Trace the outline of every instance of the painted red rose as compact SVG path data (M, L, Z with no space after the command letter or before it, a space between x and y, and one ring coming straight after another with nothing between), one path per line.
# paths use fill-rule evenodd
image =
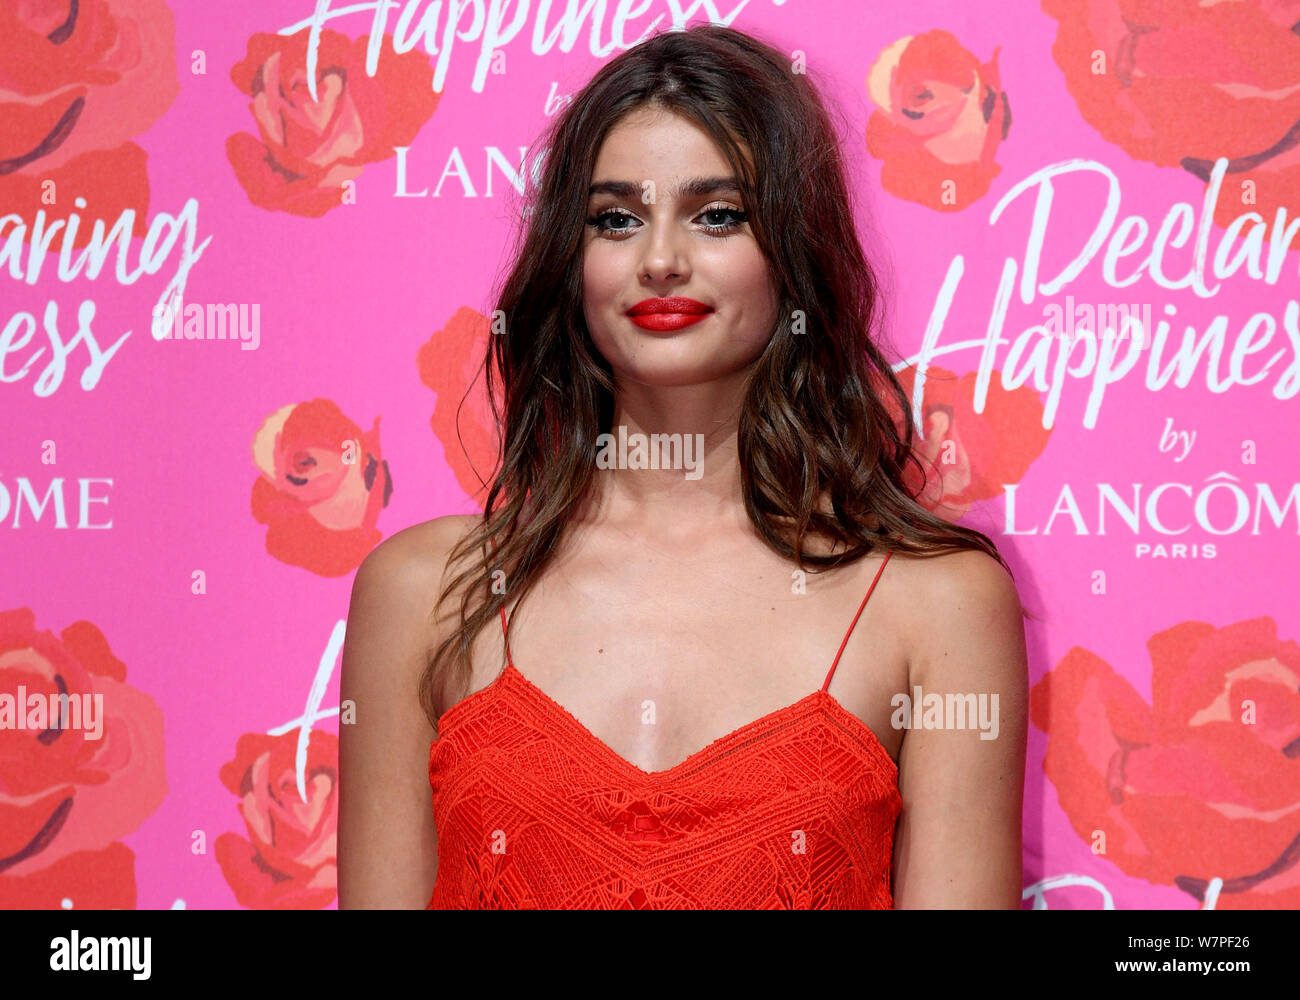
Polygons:
M997 65L998 47L989 62L981 64L950 32L937 30L902 38L885 48L877 57L867 77L867 91L878 109L869 118L865 137L869 153L882 162L881 185L894 196L945 212L960 211L984 195L1002 169L993 160L1011 125L1008 97L1002 90Z
M917 496L917 502L938 516L954 522L968 512L975 502L1001 496L1007 483L1018 483L1045 449L1052 432L1042 426L1043 406L1036 391L1026 385L1009 391L1001 387L996 370L991 375L982 413L975 410L978 372L958 376L948 370L931 365L927 367L923 390L921 420L911 446L925 477L909 462L904 479ZM916 380L916 368L910 366L896 374L910 401ZM901 434L903 417L892 394L880 393Z
M308 31L286 36L258 33L249 38L245 58L232 69L232 81L251 99L250 108L258 127L258 137L242 132L227 139L227 156L251 201L260 207L317 218L342 203L345 182L359 177L364 164L393 157L395 146L408 146L435 110L441 94L432 89L433 68L426 54L414 51L394 53L391 36L386 36L375 76L366 74L367 37L352 41L337 32L325 30L320 33L316 70L316 100L310 96L306 64Z
M309 402L287 405L266 418L252 440L252 455L261 475L252 488L251 505L254 519L268 526L266 545L268 553L286 563L328 577L342 576L356 569L383 535L375 528L381 509L389 504L393 481L380 449L378 416L366 434L329 399L316 399Z
M1031 719L1049 735L1044 768L1074 829L1091 844L1095 831L1105 832L1105 856L1127 874L1161 885L1176 885L1200 901L1213 894L1211 880L1221 879L1215 908L1300 908L1300 645L1279 639L1273 619L1259 618L1219 628L1200 622L1185 622L1153 636L1147 643L1152 662L1152 702L1149 706L1111 666L1084 648L1076 647L1031 690Z
M240 799L240 812L246 824L248 839L229 832L218 837L213 847L224 876L242 905L251 909L318 909L330 905L337 892L336 846L337 832L338 738L333 733L311 730L304 774L305 799L298 786L296 762L298 730L275 736L249 732L238 739L235 758L220 769L220 781Z
M134 908L136 901L133 852L116 841L137 829L156 810L168 792L164 765L163 714L151 697L126 683L126 665L113 654L103 633L89 621L77 621L56 635L35 629L35 617L29 607L0 612L0 694L16 700L21 686L26 699L54 694L89 695L98 720L70 718L68 728L58 728L58 719L48 718L46 730L19 728L8 718L0 728L0 908L59 908L66 898L73 908Z
M1207 180L1218 157L1229 158L1224 187L1216 204L1215 221L1225 228L1248 207L1271 222L1279 206L1290 206L1289 217L1300 204L1300 7L1294 0L1211 3L1194 0L1043 0L1043 10L1060 23L1052 52L1081 115L1106 139L1136 159L1185 170ZM1242 203L1242 184L1254 181L1255 203Z
M481 372L490 328L487 316L467 307L460 307L442 330L437 331L418 350L417 367L421 382L438 393L430 423L435 435L443 445L446 460L462 489L482 506L486 498L485 482L490 482L498 460L499 438L487 394L486 381Z
M146 235L149 191L144 150L127 139L147 131L170 106L179 92L175 61L174 29L171 12L164 0L82 0L70 3L7 2L0 5L0 165L0 205L31 223L42 208L48 220L65 220L74 212L111 223L129 208L135 211L133 235ZM94 228L83 224L73 240L75 248L87 245ZM85 198L85 208L75 205L77 197ZM22 238L30 242L30 224Z

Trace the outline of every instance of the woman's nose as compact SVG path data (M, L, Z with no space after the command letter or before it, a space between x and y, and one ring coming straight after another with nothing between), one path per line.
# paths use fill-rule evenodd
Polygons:
M671 231L671 226L661 225L652 226L643 244L644 250L641 262L641 273L655 280L685 277L689 270L689 265L679 241L680 237Z

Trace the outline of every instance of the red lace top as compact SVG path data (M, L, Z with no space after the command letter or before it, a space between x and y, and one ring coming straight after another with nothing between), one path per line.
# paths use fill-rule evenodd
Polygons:
M835 667L888 559L887 553L847 631L821 689L721 737L668 770L647 772L623 758L515 669L506 641L508 665L495 681L443 712L428 767L438 841L438 868L429 908L665 909L674 908L892 908L891 867L895 823L901 808L896 766L871 729L827 692Z

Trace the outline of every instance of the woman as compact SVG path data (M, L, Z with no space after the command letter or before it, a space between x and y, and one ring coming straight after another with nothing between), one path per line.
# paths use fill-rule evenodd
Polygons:
M397 534L368 556L354 582L341 691L356 720L341 727L340 907L1018 907L1027 674L1020 602L1004 563L988 537L937 518L914 500L911 406L870 332L879 295L859 242L832 123L813 87L776 50L735 30L706 26L658 35L607 63L556 120L524 242L497 302L506 332L489 338L488 389L501 400L502 459L480 517L443 517ZM982 721L921 711L929 695L986 709ZM676 435L682 449L659 454L656 435Z

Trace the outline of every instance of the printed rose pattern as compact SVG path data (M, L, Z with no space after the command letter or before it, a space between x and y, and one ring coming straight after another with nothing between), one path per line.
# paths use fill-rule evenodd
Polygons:
M252 441L253 459L262 476L253 485L251 503L254 519L268 526L266 545L268 553L286 563L330 578L354 571L383 535L375 528L381 509L389 504L393 481L380 449L378 416L366 434L329 399L319 399L284 407L267 417Z
M488 318L473 309L461 307L445 325L420 347L417 357L417 368L422 383L438 394L430 423L434 433L443 446L446 460L462 489L482 506L486 497L485 482L490 482L498 457L498 435L488 399L485 377L481 373L490 328Z
M393 157L395 146L407 146L432 115L441 95L432 90L433 68L427 56L415 51L394 53L391 36L385 38L375 76L366 75L366 36L352 41L334 31L321 32L316 70L316 100L310 96L306 64L308 31L286 36L257 33L248 40L246 57L231 70L233 83L251 99L250 110L257 124L258 136L240 132L227 140L227 156L251 202L263 208L316 218L343 203L344 183L359 177L365 164Z
M146 235L149 194L145 151L129 139L145 132L169 109L179 93L172 14L163 0L84 0L78 3L0 3L0 205L31 222L43 208L48 219L66 220L73 211L111 223L127 210L135 210L133 235ZM92 226L80 226L72 245L79 248L90 242ZM85 198L85 208L76 207L76 198ZM22 238L30 241L30 226Z
M984 195L1002 169L993 160L1011 125L1009 102L1001 87L996 48L989 62L981 64L951 33L937 30L896 40L879 54L867 75L867 91L878 109L869 118L866 131L867 150L882 162L881 185L894 196L944 212L960 211Z
M911 445L925 474L923 479L914 464L908 463L906 481L918 493L917 502L938 516L954 522L969 511L975 502L1001 496L1007 483L1018 483L1045 449L1052 432L1042 426L1043 406L1036 391L1026 385L1009 391L1002 388L996 370L990 380L982 413L974 410L978 372L957 376L944 368L927 366L922 401L922 420ZM915 384L916 369L910 366L896 374L910 401ZM903 418L891 393L880 393L901 433Z
M1212 880L1223 879L1216 909L1300 908L1300 645L1278 639L1274 620L1259 618L1219 628L1200 622L1184 622L1148 640L1152 669L1150 706L1107 662L1077 646L1031 690L1031 721L1049 734L1044 770L1078 836L1092 842L1095 830L1105 832L1105 857L1129 875L1160 885L1177 886L1202 901Z
M218 837L213 848L222 871L240 904L251 909L321 909L335 899L337 888L336 848L337 834L338 737L315 729L310 734L305 771L306 802L299 793L295 763L299 731L293 730L278 737L248 732L239 738L234 759L221 767L221 784L240 799L240 813L246 825L248 838L227 832Z
M43 732L0 726L0 909L61 909L66 898L74 909L136 908L135 854L119 840L139 828L155 811L168 793L165 769L163 714L150 696L126 683L126 665L114 655L103 632L89 621L75 621L58 636L36 629L33 610L24 608L0 612L0 692L16 698L21 687L26 696L60 694L101 696L102 716L98 739L83 717L81 728L60 729L56 718Z
M1300 204L1300 5L1286 0L1228 3L1207 3L1183 0L1154 4L1140 0L1043 0L1042 9L1060 23L1052 54L1083 117L1100 135L1136 159L1185 170L1207 180L1218 156L1230 160L1215 211L1215 222L1224 228L1246 209L1257 212L1269 223L1282 205L1293 218ZM1241 190L1246 181L1254 181L1255 204L1242 203Z

